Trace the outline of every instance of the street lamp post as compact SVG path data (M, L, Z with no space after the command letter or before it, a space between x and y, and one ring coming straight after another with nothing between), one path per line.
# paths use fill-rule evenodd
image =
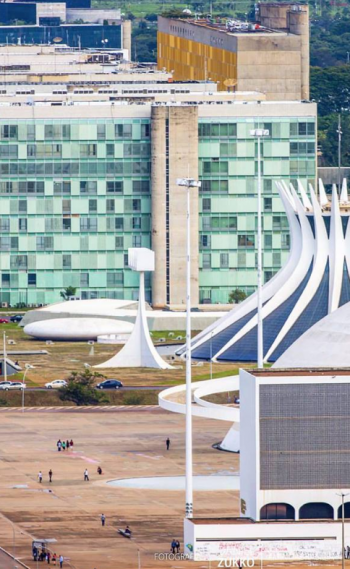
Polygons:
M258 243L257 274L257 294L258 300L257 315L258 319L257 334L257 362L258 368L263 368L263 331L262 308L262 216L261 197L262 193L261 186L261 138L269 136L269 130L263 129L255 129L250 131L251 135L257 138L258 146L258 232L257 239Z
M23 383L25 386L25 380L27 373L29 369L34 369L34 366L33 366L29 364L25 364L25 371L23 377ZM23 386L22 391L22 414L24 411L25 393L25 389Z
M179 186L187 188L187 224L186 247L186 341L186 518L192 518L193 514L193 475L192 452L192 401L191 378L191 268L190 231L191 227L190 222L190 188L200 188L202 183L192 178L178 178L175 183Z
M349 495L349 493L345 494L342 492L336 495L341 496L342 500L342 506L341 504L342 510L342 569L344 569L345 563L345 519L344 506L344 498Z

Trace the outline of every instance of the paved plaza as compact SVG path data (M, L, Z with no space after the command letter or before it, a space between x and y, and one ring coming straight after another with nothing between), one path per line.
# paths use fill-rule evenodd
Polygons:
M185 417L152 408L147 411L104 413L26 413L16 412L0 414L0 545L12 553L14 546L17 556L32 569L36 569L36 563L30 560L32 537L57 539L51 550L70 559L64 566L79 569L121 569L138 568L138 554L142 567L157 568L207 566L202 563L155 560L155 553L170 553L170 541L175 537L182 541L182 528L185 496L183 491L156 490L112 487L105 482L116 479L157 476L180 476L184 474L184 437ZM221 440L229 425L225 423L194 418L194 472L201 475L236 474L238 470L238 456L212 449L211 445ZM197 515L238 515L238 491L221 490L210 492L195 492L195 511ZM56 443L58 439L74 439L73 450L57 452ZM133 538L129 541L117 534L117 528L125 528L127 523L133 531ZM85 467L89 470L90 482L84 482L83 476ZM100 513L106 514L106 526L101 528ZM166 452L165 441L168 435L171 440L170 450ZM54 481L49 484L47 475L51 467ZM39 484L37 476L41 469L44 483ZM0 569L12 569L15 565L2 566L0 557ZM103 470L103 476L96 474L99 464ZM39 562L39 567L47 565Z

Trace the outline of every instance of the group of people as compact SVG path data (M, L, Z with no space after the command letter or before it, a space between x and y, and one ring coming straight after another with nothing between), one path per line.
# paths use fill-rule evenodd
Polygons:
M63 442L59 439L56 444L57 448L57 449L60 453L61 450L65 451L66 449L68 450L69 448L74 446L74 443L72 439L71 440L63 441Z
M171 551L173 554L181 552L180 551L180 544L179 540L177 540L173 539L171 543Z
M43 547L41 551L34 545L33 544L32 552L34 561L47 562L47 564L51 564L51 561L54 566L56 566L58 560L60 569L64 568L63 567L64 559L62 555L58 557L56 553L52 553L48 551Z

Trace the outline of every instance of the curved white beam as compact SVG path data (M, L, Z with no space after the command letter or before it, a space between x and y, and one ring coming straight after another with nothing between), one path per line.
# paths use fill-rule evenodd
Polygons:
M340 204L345 205L349 203L348 194L347 184L347 180L345 177L343 180L341 193L340 198Z
M312 205L308 196L307 195L305 190L300 180L298 179L297 181L299 192L301 196L302 200L302 202L306 210L306 211L311 212L312 210Z
M320 178L319 181L319 201L322 208L328 205L329 203L326 192L324 187L323 182Z
M330 239L329 237L330 249L329 261L330 269L329 291L328 308L329 314L338 308L340 299L343 275L343 271L345 251L345 243L339 206L337 190L335 185L333 185L332 196L331 222L330 229Z

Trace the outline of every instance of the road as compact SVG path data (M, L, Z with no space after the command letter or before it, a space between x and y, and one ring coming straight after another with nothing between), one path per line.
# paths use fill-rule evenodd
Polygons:
M165 385L163 386L124 386L122 389L123 393L125 391L160 391L170 386ZM49 389L42 387L27 387L25 392L31 392L31 391L35 392L42 391L46 392ZM112 390L105 390L108 391L114 391ZM1 389L0 392L2 391Z

